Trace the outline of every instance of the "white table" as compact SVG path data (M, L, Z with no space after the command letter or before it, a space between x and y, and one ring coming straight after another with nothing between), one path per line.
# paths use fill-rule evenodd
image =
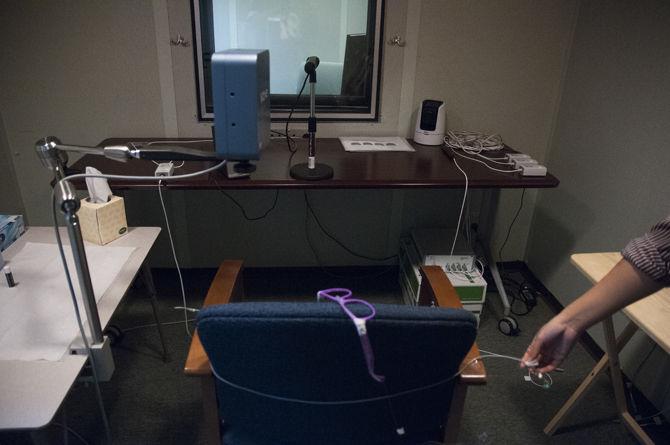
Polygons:
M670 353L670 288L666 287L651 295L623 308L622 312L631 320L617 338L615 334L611 315L602 320L606 341L606 353L544 429L545 433L549 435L553 434L567 416L584 396L600 374L609 368L611 375L617 410L623 422L640 443L652 445L653 441L639 425L628 410L621 373L618 353L628 342L639 328L655 341L665 352ZM594 283L599 282L622 258L619 252L606 252L602 253L591 253L575 254L571 256L571 262L588 278Z
M50 423L86 362L88 357L84 355L66 355L59 361L34 361L4 360L0 356L0 429L38 429ZM104 329L141 268L160 231L159 227L139 227L129 229L127 234L108 244L107 246L136 247L112 283L97 303L101 325ZM9 260L28 242L47 243L56 244L54 230L50 227L30 227L25 234L2 254ZM66 228L61 228L61 236L65 245L69 246ZM145 266L145 276L150 282L150 274ZM149 282L150 291L153 299L153 283ZM67 286L64 278L62 286Z

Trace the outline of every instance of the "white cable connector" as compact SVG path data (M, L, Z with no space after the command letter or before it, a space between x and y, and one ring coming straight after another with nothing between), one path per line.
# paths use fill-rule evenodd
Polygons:
M159 163L155 171L155 176L158 177L168 177L173 175L174 169L175 168L173 162L169 162Z

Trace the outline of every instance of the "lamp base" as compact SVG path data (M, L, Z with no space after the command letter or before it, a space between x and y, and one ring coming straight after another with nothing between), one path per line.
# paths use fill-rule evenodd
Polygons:
M315 164L314 168L310 169L307 163L303 163L293 166L290 170L290 176L295 179L312 181L313 180L323 180L332 178L334 173L333 169L329 165L317 163Z

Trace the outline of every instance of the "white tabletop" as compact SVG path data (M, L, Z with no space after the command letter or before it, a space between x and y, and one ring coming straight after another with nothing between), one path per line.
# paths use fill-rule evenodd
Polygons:
M78 375L86 362L86 356L66 355L59 361L33 361L3 360L0 356L0 429L33 429L40 428L50 423ZM161 228L153 227L129 228L127 234L108 244L107 246L135 247L133 252L98 303L98 308L101 325L106 327L114 312L133 281L159 234ZM52 227L30 227L27 232L2 254L10 260L27 242L56 243L54 231ZM66 230L62 228L61 233L64 244L69 242Z

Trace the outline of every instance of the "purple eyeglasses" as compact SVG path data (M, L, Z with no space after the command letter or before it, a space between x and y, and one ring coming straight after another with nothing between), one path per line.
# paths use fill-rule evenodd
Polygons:
M321 290L317 292L317 302L324 298L338 303L342 309L353 322L356 328L362 348L370 376L376 381L382 383L386 377L374 373L374 355L370 341L367 333L366 322L374 317L376 314L374 307L368 302L360 299L352 298L352 294L351 290L344 288L330 288L332 289ZM370 310L370 314L364 317L358 317L346 307L351 304L360 304L366 307Z

